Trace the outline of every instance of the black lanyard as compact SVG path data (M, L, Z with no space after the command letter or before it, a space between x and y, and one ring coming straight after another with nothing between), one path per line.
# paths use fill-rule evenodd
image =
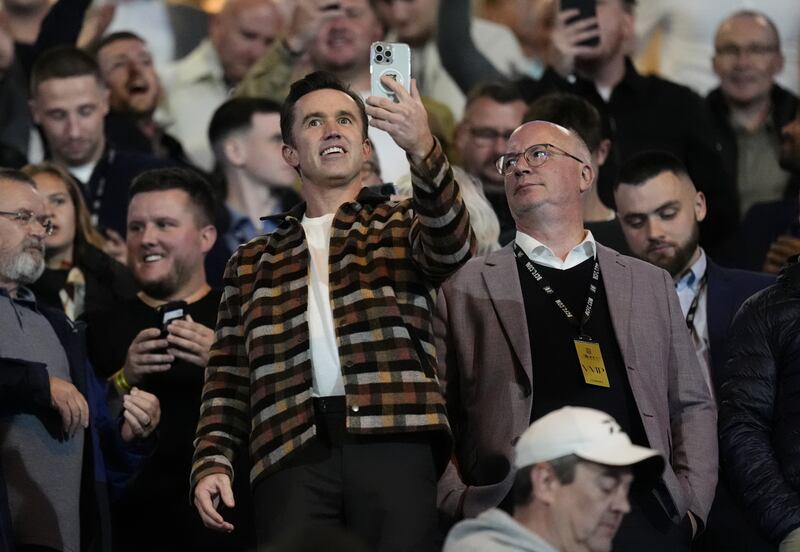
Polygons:
M533 277L534 280L548 296L552 296L555 303L566 317L569 323L576 327L579 331L580 339L591 341L591 338L585 334L584 329L590 317L598 287L600 271L599 261L595 258L593 271L585 308L580 323L562 300L555 295L555 291L537 269L524 252L515 242L513 245L514 251L518 259L524 260L524 265Z
M694 325L694 321L699 304L700 297L706 287L708 278L708 273L706 269L700 281L697 293L695 295L686 314L686 323L690 333L696 333L696 329Z

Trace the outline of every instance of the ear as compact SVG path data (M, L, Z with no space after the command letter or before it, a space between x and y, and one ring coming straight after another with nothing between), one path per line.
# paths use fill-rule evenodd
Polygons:
M632 9L623 9L622 17L621 21L622 29L622 33L626 44L631 39L635 37L635 18Z
M533 497L535 501L545 504L552 504L556 499L556 492L560 486L560 484L551 465L547 462L534 465L530 469L530 473L533 489Z
M598 146L595 155L595 162L598 169L604 165L607 159L611 149L612 145L611 140L607 139L603 139Z
M37 125L42 123L41 122L40 114L38 109L38 105L35 99L30 99L28 103L29 105L29 109L31 113L33 120Z
M707 207L706 200L705 196L703 192L698 191L695 195L694 201L694 205L695 217L698 223L705 219L707 212Z
M110 100L110 89L104 84L100 84L101 88L101 109L104 116L108 114L109 110Z
M293 147L288 145L284 143L281 150L282 156L285 162L297 170L299 170L299 157L297 151Z
M591 164L585 164L581 167L581 171L580 175L581 179L580 192L583 193L589 189L594 181L595 171Z
M236 167L241 167L246 161L247 156L242 142L238 136L230 136L224 140L222 149L225 157L228 163Z
M369 138L366 138L362 144L362 153L364 161L371 160L373 147Z
M466 144L468 132L467 127L463 120L456 125L455 131L455 145L459 152L462 152Z
M201 251L204 255L208 253L211 249L215 243L217 238L217 228L213 225L207 225L201 229L200 239L201 241Z

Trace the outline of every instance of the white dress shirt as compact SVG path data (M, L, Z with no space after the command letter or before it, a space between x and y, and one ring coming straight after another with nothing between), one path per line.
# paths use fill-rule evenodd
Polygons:
M532 262L545 266L561 270L566 270L574 267L591 258L594 258L596 254L596 243L591 232L585 229L585 235L583 240L570 251L563 261L548 247L534 238L518 230L515 239L516 243Z

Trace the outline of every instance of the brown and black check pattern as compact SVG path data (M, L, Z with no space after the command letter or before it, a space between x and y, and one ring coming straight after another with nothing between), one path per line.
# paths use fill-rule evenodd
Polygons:
M437 287L472 255L475 246L466 209L448 163L438 144L422 165L412 168L415 199L392 203L364 188L355 202L343 204L336 213L331 232L329 263L330 298L346 393L348 430L359 435L433 430L449 447L450 431L437 379L431 317ZM231 460L240 443L248 443L252 462L251 482L280 467L284 459L315 436L312 395L312 371L307 317L308 251L300 222L305 208L304 204L285 216L276 230L239 248L227 265L215 339L206 373L192 474L192 485L212 472L232 475Z

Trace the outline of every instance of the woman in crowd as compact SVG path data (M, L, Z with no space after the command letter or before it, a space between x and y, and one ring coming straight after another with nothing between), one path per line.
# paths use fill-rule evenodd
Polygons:
M70 318L76 319L84 313L102 307L120 299L132 297L136 292L136 286L127 268L103 252L107 240L91 225L87 207L77 183L66 170L55 164L46 162L36 165L27 165L22 170L34 179L40 192L45 199L49 214L54 225L54 232L45 239L46 268L40 279L31 287L40 302L53 307L63 309Z

